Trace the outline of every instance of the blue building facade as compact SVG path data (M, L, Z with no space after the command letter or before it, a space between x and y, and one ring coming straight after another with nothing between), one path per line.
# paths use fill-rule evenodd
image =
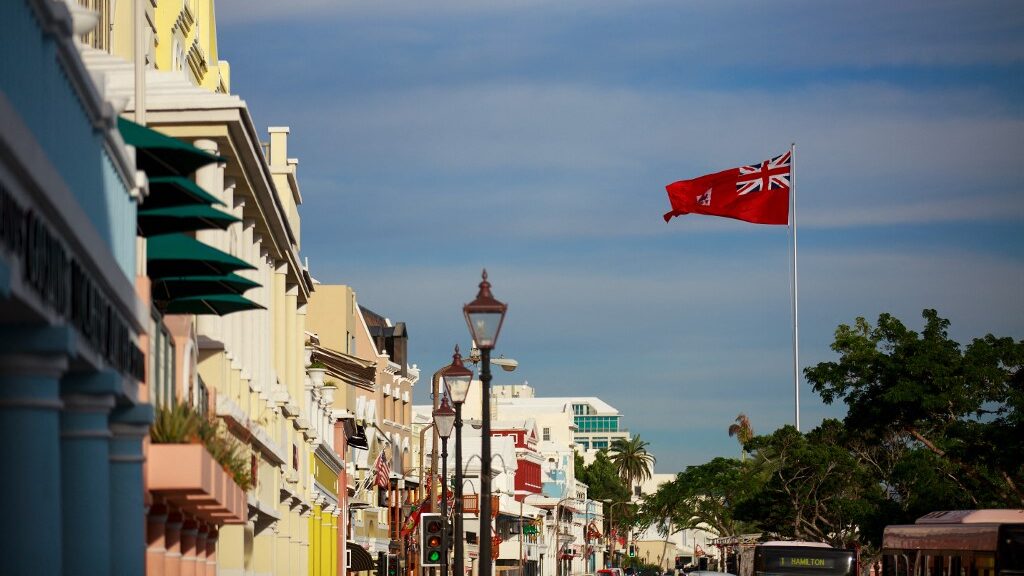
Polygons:
M153 414L149 406L139 402L139 385L146 378L141 344L146 316L135 293L136 202L134 198L135 165L116 129L116 114L95 87L74 45L71 13L64 3L47 0L12 0L0 6L0 462L0 498L7 513L0 517L0 551L7 574L141 574L144 570L143 441Z

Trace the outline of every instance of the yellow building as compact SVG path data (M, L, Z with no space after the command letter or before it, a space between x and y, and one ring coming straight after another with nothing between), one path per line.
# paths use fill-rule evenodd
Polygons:
M205 166L195 172L195 183L239 221L223 230L200 230L189 237L247 263L252 268L236 273L254 285L244 296L261 307L224 315L154 315L153 334L165 333L177 362L159 375L172 380L169 397L206 409L243 448L250 465L251 488L244 493L244 523L228 524L208 533L207 574L335 574L338 566L338 491L343 462L334 448L334 391L322 381L307 352L306 309L314 283L299 258L301 196L297 176L297 160L288 156L288 127L270 127L263 142L242 99L229 94L228 63L218 60L213 0L143 3L82 0L106 19L82 48L82 57L104 96L130 114L135 110L131 26L133 5L145 6L145 119L150 128L223 158L223 162ZM179 539L192 530L189 519L179 520L177 508L164 509L162 500L151 511L148 573L179 574L185 554ZM140 292L151 288L142 278ZM155 502L162 494L150 491Z

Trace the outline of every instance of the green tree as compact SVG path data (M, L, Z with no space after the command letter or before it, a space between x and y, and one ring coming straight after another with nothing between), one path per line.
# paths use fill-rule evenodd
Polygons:
M826 420L817 428L804 435L788 424L769 435L756 437L747 444L755 456L755 465L767 480L755 498L748 499L739 509L737 515L757 522L781 536L828 543L838 547L866 544L861 539L860 526L874 514L885 499L885 494L876 477L846 446L846 434L842 423L836 420Z
M630 492L618 474L616 466L610 459L607 451L601 450L596 453L593 463L578 470L577 479L588 485L588 495L590 499L600 501L606 500L619 501L628 501L630 497Z
M655 525L674 530L698 528L708 529L722 536L735 535L757 530L757 524L736 518L735 513L738 505L760 492L765 480L758 473L753 464L730 458L716 458L706 464L689 467L672 481L661 485L655 493L645 498L639 514L639 524L646 526Z
M886 477L896 497L901 497L900 484L922 473L921 464L930 465L930 480L939 482L944 492L956 487L969 498L972 506L1024 506L1024 468L1020 464L1020 454L1024 453L1024 372L1024 342L987 335L963 347L948 336L949 321L940 317L935 310L924 310L925 329L919 335L888 314L881 314L875 326L858 317L854 325L839 325L832 348L841 355L837 362L824 362L805 370L806 377L827 404L841 399L849 406L845 422L848 430L871 442L883 440L930 452L930 458L908 452L902 466L909 477ZM898 503L905 511L910 504L904 499Z
M630 492L619 476L615 466L609 458L607 451L601 450L596 453L594 461L588 466L583 466L583 459L577 451L576 462L576 479L588 485L588 497L593 500L604 502L604 508L603 533L608 533L611 527L612 514L611 507L621 502L630 502ZM629 505L616 506L614 519L616 524L622 526L630 523L633 515Z
M652 477L653 469L656 462L655 456L647 451L649 444L638 436L634 436L628 440L620 438L614 440L610 448L610 458L615 467L618 474L632 494L635 483L642 482Z

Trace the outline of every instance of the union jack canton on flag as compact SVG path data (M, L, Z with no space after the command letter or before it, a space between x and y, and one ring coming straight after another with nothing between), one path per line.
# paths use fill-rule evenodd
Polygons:
M739 175L736 182L736 190L738 195L744 195L765 189L770 190L777 190L790 187L791 157L793 151L788 151L783 154L758 164L739 167Z

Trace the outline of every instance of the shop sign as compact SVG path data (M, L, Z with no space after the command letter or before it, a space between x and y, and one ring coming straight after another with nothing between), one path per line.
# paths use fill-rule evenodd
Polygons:
M0 245L10 251L20 260L24 280L50 308L78 330L83 339L115 369L140 381L144 379L144 364L142 352L134 342L128 325L88 273L67 249L62 241L50 231L48 224L34 210L22 208L4 185L0 182Z

